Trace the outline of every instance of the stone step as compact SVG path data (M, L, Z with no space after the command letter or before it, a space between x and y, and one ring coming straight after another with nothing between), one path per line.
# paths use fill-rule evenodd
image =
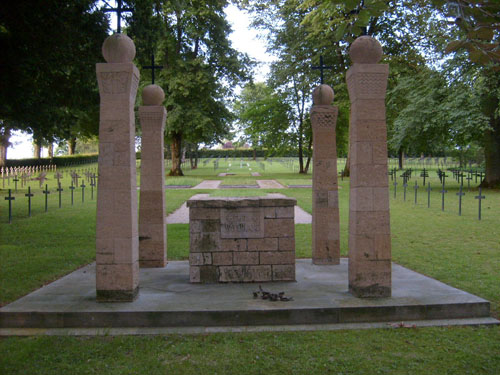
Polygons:
M293 297L293 302L273 302L252 297L254 291L259 290L259 284L189 284L188 261L175 261L160 269L140 269L140 296L132 303L97 303L95 299L95 264L88 265L0 309L0 329L29 328L68 328L195 327L283 326L397 322L420 321L446 325L447 320L466 319L484 319L491 323L489 302L393 263L393 281L392 298L364 299L354 298L347 290L347 259L342 258L339 266L313 266L310 259L297 259L297 282L263 283L261 288L273 292L284 291L286 296Z

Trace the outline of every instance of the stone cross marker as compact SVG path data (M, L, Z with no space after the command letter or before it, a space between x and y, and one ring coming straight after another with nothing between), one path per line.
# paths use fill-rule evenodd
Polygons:
M163 90L158 85L147 85L143 91L143 105L139 109L139 114L142 130L140 207L139 212L139 257L140 267L164 267L166 263L166 215L164 187L165 183L164 164L164 131L166 119L166 109L162 104L165 97Z
M330 86L323 84L313 90L313 106L311 110L311 119L313 134L313 159L314 163L313 174L313 187L312 238L312 262L319 265L330 264L340 264L340 240L339 217L338 190L336 145L335 131L338 112L338 108L331 105L334 98L334 92Z
M379 42L370 36L361 36L354 41L349 51L353 66L347 71L347 82L351 106L351 120L350 141L351 163L349 228L349 292L358 297L389 297L391 293L391 238L390 234L387 141L385 98L389 68L387 64L377 64L382 56L382 48Z
M139 81L139 71L132 62L135 55L135 46L131 39L121 34L114 34L105 40L102 50L106 63L101 63L96 66L100 95L99 156L99 171L97 207L96 249L96 278L97 300L105 302L124 301L132 301L137 296L139 279L137 197L135 149L135 127L134 104Z

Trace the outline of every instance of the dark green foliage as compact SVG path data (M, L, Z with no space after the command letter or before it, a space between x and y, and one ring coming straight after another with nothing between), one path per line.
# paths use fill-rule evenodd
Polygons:
M7 160L6 165L8 167L23 167L36 166L51 165L55 165L59 167L64 166L87 164L96 163L98 159L98 154L92 154L90 155L77 155L59 156L51 158L45 158L37 159L39 158L21 159L15 159Z

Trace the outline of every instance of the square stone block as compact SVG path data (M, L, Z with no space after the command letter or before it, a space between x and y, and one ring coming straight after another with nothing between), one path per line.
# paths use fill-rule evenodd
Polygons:
M220 237L219 233L191 233L190 236L190 252L207 252L220 251Z
M191 253L189 257L189 263L191 266L212 265L212 254L210 253Z
M294 251L295 253L295 238L293 237L283 237L278 239L278 250L283 251Z
M236 265L255 265L259 264L259 252L235 252L233 255L233 264Z
M96 266L96 290L126 290L131 291L136 289L138 285L139 270L139 266L138 262L130 264L106 264L102 265L98 264Z
M221 239L220 242L220 251L246 251L247 249L247 239Z
M272 268L272 280L275 281L295 281L295 265L273 265Z
M287 264L295 264L295 251L273 251L271 252L260 252L260 264L282 265Z
M277 250L278 248L278 238L263 238L261 239L248 239L248 251L266 251Z
M264 222L265 223L264 228L264 237L294 237L294 229L295 231L294 223L294 219L265 219Z
M212 253L212 264L217 266L226 265L232 265L233 263L233 253L231 252L215 252L217 253Z
M390 235L390 218L389 211L373 211L369 212L351 211L349 217L349 234L362 235L370 235L383 234Z
M191 207L189 210L189 216L190 220L219 220L220 218L220 211L219 209L209 208L205 208Z
M219 268L220 272L219 282L264 282L272 280L271 265L259 265L257 266L222 266Z

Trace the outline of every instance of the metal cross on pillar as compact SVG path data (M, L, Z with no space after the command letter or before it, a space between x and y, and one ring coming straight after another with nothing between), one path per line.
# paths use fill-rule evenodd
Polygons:
M151 56L151 65L149 66L143 66L143 69L151 69L152 71L152 84L154 84L155 80L155 70L158 69L160 70L163 69L163 66L159 65L155 65L155 57L153 53Z
M115 8L111 7L108 2L104 0L104 3L109 7L105 8L104 7L104 12L108 13L111 12L115 12L117 16L117 33L121 33L121 23L122 13L128 12L132 12L132 8L124 8L123 5L123 1L121 0L116 0L116 4L117 4Z
M331 69L333 69L333 66L328 66L324 65L323 58L323 56L320 56L320 65L318 66L311 66L311 69L316 70L320 70L320 75L321 79L320 83L323 84L324 82L324 70Z

